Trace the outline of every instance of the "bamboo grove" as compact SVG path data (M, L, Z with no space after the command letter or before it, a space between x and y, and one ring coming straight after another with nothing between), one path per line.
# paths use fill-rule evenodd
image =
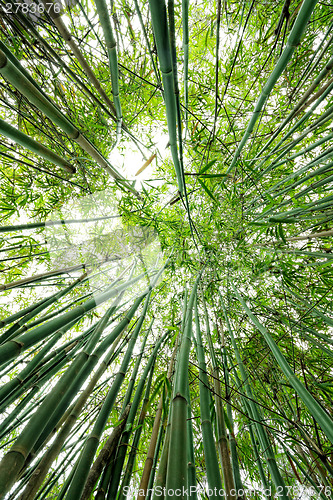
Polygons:
M227 498L232 500L269 499L330 499L333 495L333 246L333 131L333 6L327 0L181 0L92 0L64 1L56 0L0 1L0 176L1 180L0 275L0 449L0 499L135 500Z

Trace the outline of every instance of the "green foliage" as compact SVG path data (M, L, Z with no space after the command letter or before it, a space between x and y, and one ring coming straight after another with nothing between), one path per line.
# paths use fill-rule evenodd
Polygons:
M133 399L152 352L163 334L167 340L159 349L141 435L136 434L130 486L138 487L154 425L155 413L161 398L160 446L155 453L156 485L165 475L162 447L170 428L183 428L178 483L192 477L186 465L194 452L197 484L207 486L209 462L216 464L215 452L205 457L212 444L210 430L208 447L201 429L201 416L210 417L216 441L225 433L235 483L250 489L245 498L261 498L259 490L265 484L277 493L280 485L288 498L330 498L333 471L330 423L333 417L332 374L333 277L332 266L333 207L332 186L332 8L328 2L236 2L189 2L187 20L187 2L172 2L112 1L111 6L83 1L66 8L61 17L70 32L76 48L67 43L50 16L44 13L37 20L2 2L0 48L21 75L65 116L98 151L99 159L61 128L9 80L4 66L0 68L0 118L57 155L58 163L36 154L12 136L0 136L1 222L13 229L0 235L0 328L3 354L1 376L7 393L0 402L3 417L0 447L7 461L18 469L17 480L7 484L7 469L0 465L0 488L13 490L7 498L64 498L71 490L75 462L97 420L113 381L123 379L113 401L87 463L93 464L119 420L121 407L128 396L126 389L134 382ZM95 339L100 368L105 353L107 365L45 472L45 480L30 497L24 490L49 446L55 431L59 432L85 388L71 383L67 404L58 400L59 418L43 432L37 411L44 401L53 401L57 385L80 362L87 368L90 340ZM194 335L186 357L183 342L191 340L191 307L185 299L200 272L197 309L203 326L206 306L211 333L202 329L198 361ZM131 309L154 282L150 302L141 331L135 330L143 309ZM130 450L134 432L140 428L139 409L123 436ZM135 382L132 377L140 343L153 319ZM104 467L96 491L116 477L112 464ZM287 40L305 30L289 61ZM171 413L178 387L184 400L176 416ZM169 381L167 373L173 350L177 350L175 374ZM26 426L41 432L28 450ZM220 382L222 413L218 409L214 379L217 372ZM114 284L112 317L104 316L112 304L104 291ZM127 349L134 330L139 335L130 360ZM106 216L105 221L70 224L63 221L89 219ZM308 24L298 16L314 7ZM109 169L116 169L127 181L113 179ZM225 466L220 464L223 488L228 484ZM61 163L75 166L75 175L61 169ZM124 326L113 344L112 333L119 323ZM101 24L99 17L107 6L110 17ZM88 383L99 368L84 372ZM45 307L34 307L39 301L53 296ZM45 223L45 227L19 228L32 223ZM109 172L100 165L101 155L108 161ZM153 161L137 177L135 173L153 157ZM210 408L200 408L200 388L202 401L210 401ZM116 377L125 358L127 370ZM193 427L193 443L190 438L189 417ZM28 473L18 477L21 464ZM188 380L189 395L181 385ZM27 445L27 455L16 458ZM107 302L93 302L102 295ZM105 328L95 337L101 323ZM10 448L15 442L24 448Z

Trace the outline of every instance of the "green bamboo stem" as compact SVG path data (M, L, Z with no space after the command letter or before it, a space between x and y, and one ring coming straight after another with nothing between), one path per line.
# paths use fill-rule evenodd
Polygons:
M280 160L286 158L289 151L290 151L298 144L308 135L313 132L318 128L324 125L328 121L330 121L333 114L333 106L331 106L319 117L310 124L307 129L298 136L292 140L293 141L281 148L280 153L265 169L258 172L257 179L261 179L266 173L274 169L276 164L278 164Z
M37 305L33 310L27 313L27 314L0 336L0 345L7 341L11 339L14 335L16 336L22 333L27 329L31 328L31 324L26 327L26 323L36 316L42 311L59 300L72 290L79 284L83 282L87 276L87 273L83 273L77 280L75 280L72 284L56 293L44 300L42 304Z
M259 151L258 156L260 156L267 151L269 146L280 133L290 122L295 115L300 112L302 106L307 100L314 90L333 68L333 56L319 74L302 97L294 107L287 117L281 124L268 141L263 148ZM279 143L271 150L269 154L271 155L274 153L281 143ZM260 169L260 165L254 169ZM287 138L287 136L284 137Z
M100 481L98 490L95 496L95 500L105 500L107 491L109 484L112 472L112 468L116 454L117 449L114 449L108 460L106 464Z
M286 46L281 55L276 65L266 83L255 106L252 116L240 143L233 157L230 165L226 172L228 174L235 166L239 157L253 130L263 108L274 86L286 67L300 41L303 34L307 26L307 24L316 5L317 0L305 0L302 4L295 22L288 38Z
M331 44L333 36L332 36L327 40L328 37L333 27L333 23L331 23L328 28L325 34L317 48L314 52L301 76L298 81L292 92L291 98L298 89L302 82L304 83L310 75L316 68L326 53ZM324 46L325 40L326 44Z
M109 317L113 315L116 305L112 305L102 319L97 325L87 344L82 350L74 361L82 366L77 379L73 381L68 393L58 404L49 420L47 425L34 445L31 454L37 453L45 444L49 440L50 434L59 421L68 406L68 399L70 396L69 392L74 394L81 387L83 382L89 375L104 352L126 328L134 315L144 296L138 298L122 320L100 344L94 352L91 352L96 343L100 338L103 331L107 326Z
M54 220L50 220L43 222L36 222L32 223L15 225L11 226L0 226L0 233L18 231L30 229L42 228L46 227L46 228L58 225L78 224L106 220L120 217L117 215L113 215L111 216L106 216L89 218L75 219Z
M75 348L67 355L67 351L63 352L59 350L58 354L48 363L41 367L37 373L34 373L10 394L7 397L0 407L0 412L3 412L7 408L15 401L30 389L32 390L30 392L20 403L22 409L46 383L61 369L71 360L75 352ZM11 423L15 415L15 410L6 419L2 424L3 428ZM71 323L61 329L61 334L63 335L73 326ZM77 347L81 347L79 343Z
M136 450L140 437L149 399L149 395L156 358L159 349L168 334L159 339L149 359L137 386L132 403L130 413L128 419L126 428L122 436L114 463L108 491L107 500L118 497L118 500L125 498L123 490L129 483L136 454ZM127 465L121 486L119 487L120 478L131 434L135 419L142 396L146 380L147 382L146 391L142 408L138 421L137 428L132 443Z
M96 420L93 428L85 444L78 461L77 467L66 496L68 500L80 498L85 485L88 471L92 463L102 434L125 376L132 354L138 335L142 327L149 304L150 292L146 299L143 311L138 321L131 338L125 355L122 361L120 369L115 378Z
M91 351L98 340L102 332L105 327L113 308L111 307L99 324L85 348L66 371L54 388L38 409L6 455L5 455L0 464L0 494L3 495L8 491L15 482L22 467L29 454L52 418L54 413L57 413L66 408L78 389L84 383L84 376L77 377L80 373ZM51 431L54 424L52 420Z
M114 358L114 351L121 338L121 333L114 341L110 350L107 355L94 374L87 387L78 398L74 405L65 417L63 426L59 420L58 427L62 427L61 428L56 438L43 457L36 472L29 481L24 491L21 495L20 500L32 500L43 481L52 463L57 457L61 450L65 441L78 419L83 408L92 392L111 362Z
M297 129L310 117L313 115L313 112L330 93L333 87L333 82L331 82L325 90L319 97L314 104L307 113L305 113L301 119L293 126L288 131L273 149L272 152L273 153L291 136L292 136ZM257 167L259 171L264 162L263 160ZM261 154L259 151L259 155Z
M116 113L115 107L111 101L102 87L96 76L83 55L80 50L60 16L53 16L53 21L59 32L62 37L68 45L90 81L97 91L113 115ZM45 6L51 5L44 0L43 0Z
M65 411L74 396L95 365L98 359L98 354L101 355L106 345L113 342L130 321L145 295L143 295L134 301L134 304L123 320L101 344L94 355L90 356L93 349L101 335L106 325L110 315L113 313L114 307L112 306L100 322L86 345L85 350L80 353L39 408L5 457L0 464L0 493L8 490L15 481L17 475L29 453L33 448L40 437L48 427L47 435L51 432L54 426L61 416L61 412ZM55 414L57 419L53 420ZM90 360L87 365L86 360ZM8 475L6 471L11 471Z
M152 22L162 77L163 86L169 136L169 140L171 152L177 179L179 192L183 194L183 179L180 166L177 145L177 129L176 125L177 117L175 93L173 73L172 57L170 45L170 40L166 9L164 1L158 0L149 0Z
M172 399L169 406L169 411L165 414L162 425L161 432L161 440L165 428L164 438L161 455L159 463L158 472L157 470L155 485L151 477L149 483L150 487L155 486L153 500L157 500L161 495L157 495L158 488L161 489L162 494L161 496L163 500L165 499L164 489L166 485L167 470L169 455L170 436L171 428L172 404ZM184 296L182 320L181 323L181 331L183 332L185 321L187 302L187 290L185 286L185 292ZM177 357L179 353L179 334L176 339L174 351L174 359L173 363L177 362ZM156 464L158 457L155 453ZM151 491L147 498L152 496ZM173 375L175 379L175 373ZM166 405L168 400L167 398Z
M333 132L316 141L310 145L304 148L290 156L283 156L282 160L276 163L274 161L275 167L280 166L300 156L305 155L309 152L328 141L330 141L333 137ZM288 176L277 183L263 192L262 195L269 193L273 191L285 182L285 180L292 179L294 176L294 172ZM251 206L262 197L260 196L255 196L251 201ZM244 212L247 213L247 210Z
M125 179L118 173L100 153L79 131L58 108L37 89L11 62L0 49L0 73L26 97L31 102L51 120L56 125L64 131L68 137L78 143L86 153L90 156L116 180L121 182L125 188L137 195L137 191L130 185L126 183Z
M179 488L181 492L180 498L184 498L183 490L187 485L187 415L188 403L187 399L188 389L188 373L189 353L191 344L192 326L192 312L200 275L196 280L192 290L188 305L186 319L177 365L174 386L174 394L172 402L170 440L166 484L167 491L174 491ZM165 499L172 498L167 492Z
M44 298L39 301L11 315L4 319L0 320L0 327L2 328L13 322L32 311L33 309L41 304L45 301L48 300Z
M210 404L211 396L204 351L201 334L198 309L196 300L194 305L197 343L197 356L199 367L200 410L201 418L201 425L203 442L205 459L207 479L209 488L214 491L218 491L222 490L222 484L216 451L210 414ZM212 498L219 498L221 495L213 493ZM228 498L235 498L235 496L230 497L230 489L227 493Z
M122 407L121 411L122 413L125 409L125 408L130 402L132 395L137 375L140 365L144 351L147 340L152 328L153 322L153 320L152 320L143 339L140 349L140 352L135 363L127 388Z
M167 423L167 419L165 418L161 425L159 429L156 445L154 454L153 459L151 473L150 473L146 496L142 497L148 499L146 500L151 500L152 494L153 485L155 480L155 476L157 465L158 460L159 452L161 445L164 432L164 423L166 424ZM140 499L140 496L138 496L138 500ZM140 495L140 490L139 493Z
M3 420L1 424L0 440L4 439L7 435L17 428L18 425L25 422L30 417L30 413L38 403L44 399L41 395L42 392L38 386L35 386L31 391L31 393L27 394L15 407L8 417ZM28 402L35 397L38 392L40 392L39 396L39 400L34 404L28 406ZM15 419L20 415L19 421ZM12 422L16 420L13 424Z
M292 223L313 212L322 211L326 209L330 209L332 206L333 195L330 195L309 203L302 207L287 211L283 212L279 212L273 216L267 218L269 222L275 222Z
M24 95L54 123L59 127L72 139L78 138L79 132L75 127L53 103L47 98L42 93L38 88L38 86L33 84L20 70L20 68L11 62L6 56L3 51L0 50L0 73Z
M274 483L277 488L282 489L280 495L283 500L289 500L289 496L282 477L277 466L273 449L265 430L261 424L262 418L258 406L255 401L249 382L249 379L242 361L234 335L227 314L221 295L220 296L220 301L232 344L247 396L247 406L251 419L255 421L256 430L262 451L264 455Z
M189 4L189 0L182 0L182 17L183 39L184 65L184 95L185 117L185 138L187 133L188 125L188 81L188 76L189 54L189 25L188 16Z
M234 479L235 489L236 487L236 492L244 491L243 485L240 472L239 460L237 448L237 444L234 432L234 424L232 410L230 402L227 406L227 415L230 423L231 429L229 441L230 441L230 451L232 463L232 475L233 477L229 477L229 482L232 486L232 478ZM239 494L238 495L239 499L243 500L245 497ZM231 487L230 493L233 489Z
M119 140L119 136L121 132L122 122L122 112L119 94L119 73L118 69L117 46L116 41L114 37L107 5L105 0L95 0L95 3L99 19L103 32L108 55L111 78L113 99L117 118L117 140Z
M19 144L30 151L60 167L73 175L76 171L75 167L73 166L66 160L51 150L35 140L26 134L23 133L4 121L5 120L0 119L0 134L12 140L16 143Z
M149 445L147 456L144 466L140 482L139 489L139 494L136 500L145 499L147 495L147 490L149 487L149 482L150 478L151 478L157 444L159 437L161 438L161 421L163 409L164 401L164 394L162 393L159 399L151 435L151 439ZM167 379L170 383L172 375L176 353L176 348L175 348L170 359L167 375Z
M45 357L43 366L38 367L38 373L34 372L25 380L11 393L4 400L0 407L0 412L4 411L9 406L23 394L32 387L42 387L57 371L57 366L60 367L64 366L73 355L76 349L75 348L68 353L68 349L59 348L55 353L54 357L47 362L47 356ZM73 327L76 321L74 321L69 323L60 329L59 332L62 336ZM77 347L81 346L79 343Z
M257 319L250 310L236 289L233 284L231 284L237 298L243 306L243 308L251 321L263 336L278 364L280 368L307 408L308 410L318 423L332 444L333 442L333 422L326 412L308 391L296 376L292 370L275 342L264 326Z
M133 438L124 475L121 485L119 489L118 498L120 500L126 500L127 496L124 492L125 487L128 489L131 479L137 452L141 435L149 404L149 398L151 387L152 380L154 372L155 365L157 352L155 352L154 358L149 374L146 372L148 376L145 393L143 400L141 409L137 423L135 432Z
M59 317L49 321L45 324L41 325L30 331L15 338L15 341L8 341L0 347L0 364L2 364L12 358L13 358L29 347L49 336L68 323L74 320L78 320L86 313L106 301L119 294L129 286L137 282L144 274L132 279L122 285L115 287L113 285L105 291L90 299Z
M37 319L31 322L28 326L24 327L25 330L30 329L55 317L67 310L68 308L73 306L78 303L82 302L85 298L91 297L92 293L90 292L79 297L72 302L67 304L61 308L49 313L44 316Z
M249 424L249 432L252 446L256 463L258 468L259 475L263 486L264 491L270 491L269 484L268 484L261 458L256 441L251 422ZM266 494L266 498L270 498L267 496Z
M158 86L161 90L163 96L162 85L156 66L152 53L151 47L147 33L142 17L140 9L137 0L134 0L134 4L135 8L140 24L142 32L144 36L145 41L148 51L151 63L153 68L157 83Z
M62 332L57 332L43 348L33 357L22 371L7 383L0 387L0 403L2 403L5 398L16 389L16 387L20 386L28 376L36 367L45 356L52 348L61 337Z
M155 488L153 496L153 500L157 500L160 498L163 500L165 500L164 489L166 483L168 462L169 458L169 454L170 436L171 426L169 422L167 422L163 445L158 470L156 477L154 486ZM162 493L162 495L158 495L157 492L160 490Z
M315 489L322 500L326 500L326 496L323 493L318 487L318 485L312 478L310 474L308 474L299 461L291 454L282 441L280 441L281 445L282 445L287 456L295 463L306 479Z
M151 356L146 366L137 386L131 406L130 414L129 415L126 428L122 435L113 465L108 491L108 498L115 498L119 495L121 495L121 487L119 490L119 484L124 463L134 422L138 410L144 387L149 371L148 364L150 368L154 361L153 355ZM152 321L146 333L146 338L147 338L152 325ZM125 398L125 401L129 403L129 399ZM160 340L158 343L160 347ZM156 350L154 350L155 354Z
M290 237L291 238L286 238L287 241L298 241L315 239L326 238L333 235L333 230L327 230L329 231L324 231L312 233L308 234L309 235Z
M268 194L273 199L284 194L300 185L313 177L325 172L330 169L332 163L325 165L314 171L302 178L297 180L290 184L286 187L281 190L277 191L279 187L287 182L296 178L302 174L307 172L313 167L318 164L322 163L328 159L332 158L332 151L329 151L326 155L321 155L317 158L298 170L287 176L262 193L263 198ZM289 203L291 201L287 201L282 203L276 207L274 209L276 209ZM256 207L259 208L267 203L263 202ZM270 210L264 212L271 213L273 209ZM259 219L260 215L254 219L254 220ZM297 197L301 196L300 194L296 194Z
M130 409L129 405L121 415L119 419L120 423L114 429L111 435L105 444L94 463L89 472L85 486L85 487L79 500L85 500L89 499L96 483L103 469L103 468L117 448L118 443L122 433L125 427Z
M328 316L327 315L322 313L318 307L315 307L309 304L307 300L302 297L290 288L286 286L286 290L303 303L307 308L310 312L310 314L318 317L324 321L328 326L332 327L333 325L333 319Z
M265 246L266 250L271 251L275 253L280 253L288 255L289 254L297 256L298 255L305 255L313 258L324 259L332 260L333 259L333 255L332 255L325 253L317 252L313 252L302 250L294 250L296 249L289 250L278 248L274 249L267 246Z
M192 421L192 416L190 394L189 388L188 386L187 401L188 399L187 414L187 462L188 460L187 469L187 484L189 491L188 496L188 500L197 500L197 488L196 471L195 462L194 441Z
M206 333L209 348L214 387L215 408L217 420L217 443L220 456L223 475L225 492L228 498L233 500L237 498L233 493L236 487L237 492L243 488L238 469L238 459L236 447L236 442L233 436L230 436L231 454L233 461L233 468L232 470L228 444L228 438L226 428L222 399L222 395L219 366L218 366L210 330L209 319L205 300L203 299ZM232 423L232 415L231 406L229 403L227 407L229 422ZM224 368L224 374L227 388L229 386L228 379L228 371L226 365ZM219 338L220 345L224 346L224 338ZM222 360L225 364L225 347L222 351L224 355ZM236 474L235 482L233 476L233 470ZM228 399L228 394L225 398Z
M186 398L188 402L187 409L187 468L187 486L189 490L188 497L189 500L197 500L197 493L196 489L197 483L196 479L195 456L194 447L193 432L192 419L191 402L189 386L188 384L187 389ZM183 337L186 323L186 316L188 304L188 291L185 283L184 297L182 310L181 331ZM195 339L192 331L193 340L196 345ZM171 410L169 419L171 423L171 421ZM178 350L175 350L176 355ZM173 392L173 396L176 394Z
M325 84L321 86L315 94L305 102L301 108L296 112L295 117L300 114L311 104L316 101L319 97L323 95L323 94L333 82L333 78L330 78Z
M24 26L40 43L51 56L57 64L61 71L65 71L68 75L81 89L91 100L107 113L109 117L115 120L114 112L110 112L109 105L106 107L101 103L92 91L85 85L75 72L70 69L70 68L48 42L43 38L35 27L30 21L28 17L23 15L19 10L16 14L22 26ZM7 56L15 65L19 65L20 71L35 85L36 83L25 69L8 50L6 51L2 43L0 44L0 48L5 52Z
M248 426L252 448L253 448L254 456L257 466L260 478L264 491L270 492L269 482L267 480L264 468L258 448L253 427L255 425L252 418L250 418ZM250 415L252 414L251 409L247 400L246 397L242 396L242 404L245 414ZM240 392L242 391L242 384L235 369L233 371L235 378L236 385ZM270 500L270 495L266 493L265 495L268 500Z
M68 267L50 271L39 274L9 283L8 284L0 285L0 291L8 290L14 288L19 287L26 284L33 283L37 281L42 281L48 278L61 275L84 268L84 264L77 264L79 265L68 266Z

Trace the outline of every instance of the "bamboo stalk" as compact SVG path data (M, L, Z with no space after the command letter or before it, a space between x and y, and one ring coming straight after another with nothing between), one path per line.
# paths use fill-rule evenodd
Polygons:
M220 373L211 336L207 309L205 301L203 301L206 327L206 336L207 336L213 371L215 405L217 420L217 442L219 449L223 474L224 484L227 498L235 500L237 495L232 494L235 489L235 485L237 491L243 489L238 469L238 458L236 448L236 442L233 436L231 434L230 443L234 468L235 482L233 475L230 458L224 413L224 410L222 402L222 393L220 381ZM227 410L230 423L232 423L232 418L231 405L228 404ZM228 373L226 368L224 374L226 381L226 387L228 387ZM224 339L218 339L223 347L224 346ZM225 348L223 348L223 353Z
M132 354L137 338L143 324L149 304L150 294L147 295L143 311L138 321L130 341L125 355L120 368L108 393L90 434L79 457L77 467L66 496L67 500L77 500L81 495L83 491L87 477L87 473L92 463L102 434L125 376Z
M189 54L189 22L188 18L189 4L189 0L182 0L182 16L183 38L184 65L184 95L185 117L185 137L186 137L188 126L188 108L189 104L188 97L188 76Z
M197 340L197 355L199 367L200 410L202 435L203 441L207 479L209 488L214 491L212 498L218 498L221 496L216 491L222 490L222 484L216 452L210 413L210 402L211 398L209 386L210 386L207 374L207 370L204 351L201 334L197 302L196 300L194 305L195 315L196 332ZM227 497L235 499L236 495L230 496L230 490L228 490L226 484L227 493Z
M311 239L324 238L328 237L333 235L333 230L326 230L328 231L323 231L316 233L310 233L309 235L286 238L287 241L299 241Z
M137 0L134 0L135 9L139 20L142 32L144 36L150 59L154 72L156 79L158 87L162 90L162 84L161 83L160 79L156 66L152 53L151 47L147 33L147 31L144 24L139 6ZM162 92L162 96L163 94L163 90Z
M78 61L89 80L95 88L113 115L116 113L115 107L105 92L96 76L83 55L80 50L60 16L52 16L53 22L57 28L60 34L72 51L74 55ZM45 0L42 0L44 5L49 8L50 3Z
M112 454L116 449L120 438L125 426L128 416L130 409L129 405L122 414L119 419L120 423L115 427L111 435L105 444L98 456L89 472L85 486L81 496L80 500L84 500L89 498L94 487L105 465L108 461Z
M115 287L112 284L106 291L99 294L94 297L89 299L82 304L78 306L57 318L49 321L45 324L37 327L33 330L17 337L13 340L7 342L0 347L0 364L2 364L13 358L29 347L49 336L62 327L72 321L76 320L78 321L84 314L93 309L98 305L106 301L119 294L129 286L135 283L145 275L145 272L143 274L133 279L122 285Z
M152 363L147 382L146 387L145 393L142 404L140 413L137 421L136 428L131 445L127 462L126 467L121 485L119 489L118 500L126 500L127 496L128 495L124 493L124 489L129 486L134 466L135 459L137 454L140 438L148 409L151 386L155 365L157 353L155 351L155 355Z
M35 276L24 278L20 280L14 281L8 284L0 285L0 291L8 290L14 288L30 283L34 283L36 281L42 281L47 278L57 276L81 269L85 266L82 263L77 265L71 266L65 268L61 268L56 270L48 271L40 274L36 274Z
M329 440L333 443L333 422L330 417L303 385L293 372L274 340L265 328L252 313L236 289L233 284L231 284L236 296L242 305L246 313L251 321L263 336L278 364L284 374L291 385L295 390L311 414L315 419L323 430Z
M151 437L148 450L147 455L142 474L139 487L139 492L137 500L146 499L149 480L151 473L153 465L155 452L160 428L164 402L163 394L161 394L156 411L156 413L152 430ZM175 348L170 359L167 375L167 379L170 383L172 375L176 353L176 348Z
M105 0L95 0L95 4L97 9L99 19L103 32L108 55L112 86L112 91L117 119L117 141L119 140L119 136L121 132L122 122L122 112L119 94L119 76L117 52L117 45L114 37L107 6Z
M134 422L143 391L145 382L149 372L148 364L146 366L142 376L141 376L136 389L132 403L127 425L125 430L121 438L114 461L108 489L108 498L113 498L121 495L121 487L119 490L119 484L127 450ZM154 362L154 357L150 356L148 363L150 368ZM146 333L146 338L148 337L153 321L152 321ZM126 399L127 394L126 394L124 403L125 402L129 405L130 397ZM159 341L157 345L161 345Z
M75 167L73 166L66 160L51 150L40 143L39 143L29 136L18 130L9 124L4 121L5 120L0 119L0 134L1 134L17 143L41 157L51 162L60 167L73 175L76 171Z
M188 500L197 500L197 488L196 472L195 461L194 442L192 420L191 401L189 387L188 388L187 399L188 403L187 408L187 458L188 462L187 467L187 485L189 489Z
M11 62L0 49L0 73L55 124L65 132L68 137L78 143L82 148L86 152L116 180L122 183L125 188L137 195L137 191L128 184L125 180L109 163L100 153L57 107L36 88L19 70Z
M258 156L260 156L266 151L267 151L269 146L285 127L285 126L289 124L292 118L293 118L303 110L302 106L307 104L305 104L308 98L314 90L325 77L333 68L333 56L322 70L318 76L313 82L293 109L288 116L277 129L269 140L261 150L259 151ZM280 141L270 152L270 156L274 153L281 143ZM260 170L260 164L256 169ZM308 106L310 103L308 101Z
M30 479L25 489L19 498L19 500L33 500L47 473L50 466L58 455L65 441L76 422L84 406L93 390L112 360L115 348L121 338L118 336L112 345L112 348L93 376L85 390L81 394L68 414L67 418L64 419L64 423L54 441L41 460L37 468ZM61 427L61 420L57 426Z
M252 116L240 143L237 148L230 165L226 172L228 174L236 164L239 157L253 130L263 108L275 84L287 65L300 41L303 34L307 26L307 24L316 5L317 0L304 0L299 11L297 18L290 33L286 46L281 55L276 65L268 79L263 89L255 106Z
M179 192L183 194L183 179L180 166L177 145L176 114L176 104L174 83L173 72L172 57L170 45L170 40L165 3L164 0L149 0L152 22L162 77L164 96L167 118L167 122L171 152L177 179Z
M246 404L251 419L255 421L255 424L260 446L264 455L274 483L276 487L280 489L280 495L283 500L289 500L289 496L283 479L278 468L273 449L266 432L264 428L261 424L262 418L258 406L256 402L249 383L249 378L244 367L232 329L228 317L221 295L220 296L220 301L234 351L247 397Z
M0 233L9 232L40 228L47 227L45 228L61 225L76 224L94 222L112 219L120 217L117 215L113 215L111 216L106 216L89 218L75 219L53 220L48 220L44 222L36 222L24 224L20 224L9 226L0 226Z
M26 323L36 316L42 311L51 305L58 301L72 290L79 284L82 284L85 280L87 276L87 273L83 273L80 277L71 284L58 292L47 298L40 304L36 304L35 308L29 312L0 336L0 344L1 344L22 333L26 330L31 328L32 324L26 325Z
M165 498L168 500L173 497L168 494L168 491L174 491L179 488L182 494L180 498L185 498L183 492L187 485L187 411L188 403L187 399L188 389L188 371L189 353L191 344L192 326L192 312L200 275L196 280L191 293L187 310L185 326L176 367L176 375L174 385L174 393L172 402L171 417L170 440L167 471L166 486L167 493Z

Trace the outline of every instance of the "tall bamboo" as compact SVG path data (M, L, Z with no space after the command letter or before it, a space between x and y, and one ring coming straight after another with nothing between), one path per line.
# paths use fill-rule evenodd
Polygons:
M146 498L148 486L154 460L154 456L157 444L159 434L164 401L164 394L161 394L156 411L156 413L152 430L151 437L148 450L147 455L142 474L139 487L139 492L137 500L144 499ZM177 348L175 347L171 356L168 368L167 379L170 383L173 371L175 357Z
M114 381L107 395L103 405L99 413L93 428L85 444L78 461L77 467L66 496L67 500L79 498L84 488L87 476L87 472L92 464L101 436L109 416L111 412L118 393L125 376L137 338L144 322L149 303L150 293L149 293L145 302L143 311L138 321L129 343L119 371L116 376Z
M219 498L220 494L215 494L215 491L222 491L222 483L217 458L210 413L210 404L211 396L209 387L210 386L207 374L207 370L203 345L202 344L202 340L197 302L195 300L195 317L197 344L197 355L199 367L199 371L200 405L201 423L204 451L208 485L214 492L212 498ZM230 499L230 491L227 491L227 495Z
M284 357L276 343L266 329L253 314L248 307L245 302L232 283L232 287L238 299L242 305L246 313L251 321L263 336L269 347L279 366L289 382L298 394L312 415L321 427L332 444L333 442L333 421L327 413L318 403L296 376Z
M237 161L252 132L263 108L273 88L279 78L287 65L300 41L303 34L307 26L307 24L316 5L317 0L305 0L302 4L297 17L290 34L285 48L282 53L276 65L268 79L263 89L255 106L252 116L240 143L233 157L230 165L226 173L230 173Z
M180 489L181 493L180 498L185 498L183 492L187 485L187 409L188 403L187 399L188 387L188 371L189 353L191 344L192 326L192 312L200 276L195 281L188 304L183 336L177 361L176 373L174 385L174 392L172 404L169 453L168 460L166 484L166 491L173 491ZM166 499L172 498L167 492Z
M149 0L152 21L155 37L162 78L166 111L170 145L178 186L179 192L183 194L183 181L178 153L177 142L177 129L176 125L177 117L175 91L174 84L172 58L170 44L169 28L168 28L166 8L164 0Z
M243 364L238 348L228 317L223 301L221 296L221 301L220 301L231 340L243 383L245 388L248 401L248 409L251 419L255 421L256 429L261 448L267 462L274 484L281 491L280 495L283 500L288 500L289 496L283 479L278 468L273 449L266 432L261 423L262 419L258 406L255 401L249 382L247 373Z
M29 136L18 130L14 127L8 123L1 119L0 120L0 134L1 134L17 143L31 151L41 157L47 160L64 169L64 170L73 174L75 173L76 169L71 163L61 157L50 149L46 147Z

